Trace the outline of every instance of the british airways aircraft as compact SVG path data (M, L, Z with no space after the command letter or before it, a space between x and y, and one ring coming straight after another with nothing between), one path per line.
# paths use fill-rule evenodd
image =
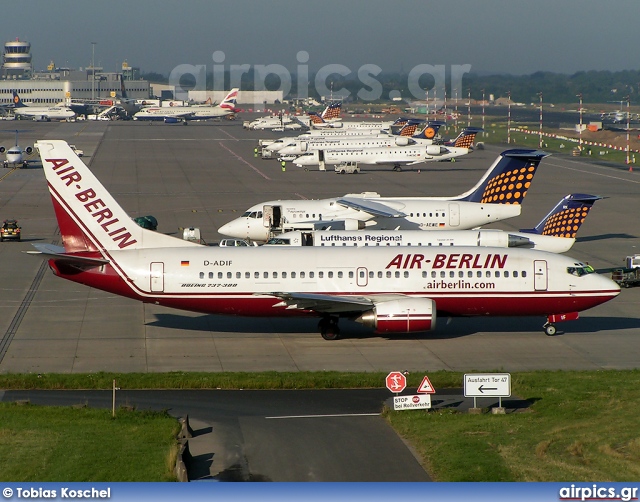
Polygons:
M352 319L387 335L435 330L437 316L544 316L546 334L556 333L555 322L577 319L579 312L608 301L619 294L621 288L609 278L596 274L590 266L565 256L525 249L463 247L441 248L333 248L268 246L237 248L209 247L142 228L134 223L65 141L41 140L36 145L40 153L64 247L39 244L35 246L57 276L118 295L169 307L212 314L267 317L320 316L319 331L325 339L333 340L340 336L339 318Z
M233 114L239 111L236 107L236 101L239 88L233 88L218 106L186 106L164 107L147 107L134 114L133 120L162 120L166 121L171 120L203 120L221 117Z
M485 174L471 190L455 197L382 197L376 193L347 194L343 197L315 200L283 200L263 202L255 205L244 212L241 216L219 228L218 232L223 235L265 243L275 233L290 230L321 230L330 227L334 230L356 230L364 228L418 230L455 230L470 229L517 216L521 213L521 204L529 188L540 162L548 153L535 150L508 150L501 153Z

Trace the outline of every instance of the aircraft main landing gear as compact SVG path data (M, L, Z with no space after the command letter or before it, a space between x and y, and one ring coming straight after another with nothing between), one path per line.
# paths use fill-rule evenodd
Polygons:
M335 340L339 339L340 335L340 330L338 324L339 317L326 316L319 321L318 326L321 336L326 340Z
M393 171L400 172L402 171L402 167L399 165L397 165L393 167Z
M548 322L543 325L543 327L544 331L547 336L553 336L555 335L557 330L556 329L555 325L552 323Z

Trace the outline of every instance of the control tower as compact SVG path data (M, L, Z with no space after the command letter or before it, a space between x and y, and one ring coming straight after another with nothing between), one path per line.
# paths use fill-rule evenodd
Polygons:
M4 46L3 63L0 72L1 79L27 79L31 78L33 71L30 52L31 44L28 42L17 40L6 42Z

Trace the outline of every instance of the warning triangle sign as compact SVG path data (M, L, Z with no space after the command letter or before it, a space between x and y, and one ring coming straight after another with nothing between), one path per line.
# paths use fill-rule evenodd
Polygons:
M420 385L417 390L418 393L433 394L436 392L429 379L428 376L424 376L424 377Z

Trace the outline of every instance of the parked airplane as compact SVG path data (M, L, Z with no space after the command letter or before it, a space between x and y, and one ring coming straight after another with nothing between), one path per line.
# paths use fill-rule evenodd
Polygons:
M469 145L467 146L421 145L362 148L352 148L348 147L322 150L309 151L291 160L297 167L319 166L321 170L324 165L334 165L346 162L354 162L365 165L384 165L393 166L393 171L401 171L403 166L408 166L427 162L449 160L469 153L472 144L479 129L470 127L465 129L455 141L455 145Z
M519 232L504 231L496 229L454 230L363 230L341 230L291 231L276 235L267 241L266 245L299 246L354 246L358 247L381 246L474 246L508 248L517 247L557 253L567 252L574 245L576 233L584 221L595 201L603 197L584 194L571 194L564 197L544 219L533 229L524 229Z
M36 145L40 153L64 247L36 243L37 253L47 259L51 269L60 277L115 294L158 305L212 314L270 317L320 316L319 329L325 339L339 338L338 319L348 318L372 327L380 334L412 333L435 329L437 316L546 316L545 330L548 335L556 334L555 322L577 319L579 312L608 301L619 294L621 288L608 278L594 273L591 267L568 257L533 250L471 247L423 248L416 252L385 247L370 248L366 252L354 247L321 249L314 247L287 248L269 247L212 248L145 229L137 226L63 140L41 140Z
M19 166L24 168L28 168L28 161L26 157L32 155L34 151L33 147L29 146L23 150L18 144L18 130L16 130L15 145L9 148L0 145L0 154L5 154L5 158L3 162L3 167L8 168L11 164L15 167Z
M28 106L23 103L17 92L13 91L14 109L14 114L16 118L26 118L36 120L50 121L51 120L63 120L75 117L75 112L68 107L61 104L53 106Z
M320 200L282 200L259 203L250 208L238 218L222 226L218 231L222 235L262 242L266 242L273 234L288 230L320 230L329 226L333 229L354 230L365 228L421 230L434 229L469 229L517 216L521 213L521 204L528 190L540 162L547 154L543 151L514 149L502 152L472 189L456 197L380 197L378 193L367 192Z
M238 112L239 111L236 107L236 101L239 88L233 88L219 105L210 107L188 106L158 107L150 107L144 108L133 115L133 120L163 120L167 119L180 120L202 120L227 116Z
M416 121L410 121L400 130L398 136L385 133L380 133L374 136L335 136L327 137L321 136L311 137L301 140L294 139L286 146L277 150L281 160L292 161L302 154L312 151L321 150L325 151L346 148L366 148L400 146L419 145L430 145L434 143L433 139L442 123L434 123L416 133L417 126ZM427 139L424 132L428 129L431 138Z
M282 114L277 115L262 117L249 123L246 128L253 130L262 130L266 129L277 130L298 130L308 126L303 122L301 117Z

